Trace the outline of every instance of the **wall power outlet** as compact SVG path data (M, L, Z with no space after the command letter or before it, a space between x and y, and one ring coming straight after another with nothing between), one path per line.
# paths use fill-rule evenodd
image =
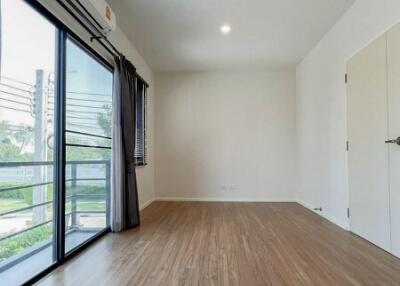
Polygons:
M236 184L221 184L220 187L222 190L236 190L237 188Z

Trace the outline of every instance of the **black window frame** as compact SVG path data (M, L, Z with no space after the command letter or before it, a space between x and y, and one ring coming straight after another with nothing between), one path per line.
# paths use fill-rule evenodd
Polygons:
M114 67L100 54L54 15L44 6L36 0L23 0L40 15L53 24L56 30L56 69L55 107L57 111L55 114L55 160L54 185L55 189L54 196L54 225L55 231L53 237L54 246L53 249L53 258L54 262L41 272L28 280L22 285L31 285L38 281L52 271L85 249L103 236L111 231L110 226L107 227L76 248L65 254L65 221L64 217L65 211L65 192L66 140L66 118L65 120L66 112L65 108L66 104L66 49L67 39L71 40L82 48L86 52L111 72L114 73Z
M63 76L65 77L62 79L64 88L62 91L63 103L62 107L64 108L63 121L63 127L64 141L63 145L64 157L66 156L66 147L75 145L69 144L66 139L66 134L73 130L66 130L67 112L65 109L67 105L66 100L67 102L66 79L67 72L65 69L67 61L67 42L69 41L74 44L90 57L107 70L114 76L114 67L108 63L105 59L92 48L80 39L77 35L69 33L65 33L65 39L63 39L64 53ZM101 231L82 243L68 251L65 251L65 203L66 191L65 182L66 184L65 175L66 159L64 158L64 172L64 185L62 189L62 205L63 210L62 215L62 227L63 239L62 249L64 252L64 259L66 259L70 256L80 252L81 248L86 246L86 244L90 244L98 238L111 231L110 223L109 219L110 215L110 208L106 209L106 218L107 226ZM87 134L81 134L100 137L103 135L96 135L85 133ZM95 146L85 146L91 148L100 148ZM103 138L112 139L112 137L107 138L104 134ZM99 147L102 148L111 149L111 147ZM108 194L108 199L110 198L111 194Z
M57 112L55 114L55 161L54 184L55 188L54 197L54 219L55 231L53 237L54 244L53 253L54 263L35 276L26 281L23 285L32 285L41 279L55 269L84 250L96 241L111 231L109 226L86 241L78 247L65 254L65 222L64 218L65 208L65 195L66 191L65 187L66 145L66 78L66 46L68 38L73 41L82 48L97 61L113 73L115 68L106 58L99 53L72 30L68 27L42 4L35 0L23 0L40 15L53 24L56 30L56 77L55 99ZM141 156L135 166L147 166L147 160L147 91L149 86L144 79L137 74L135 79L143 84L144 91L143 98L143 137L142 141L143 147L143 156ZM106 46L102 45L106 53L107 51ZM88 36L91 41L93 39Z

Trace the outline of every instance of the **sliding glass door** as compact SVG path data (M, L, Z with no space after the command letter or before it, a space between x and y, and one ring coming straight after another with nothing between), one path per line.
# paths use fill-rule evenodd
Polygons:
M65 215L65 251L68 252L105 229L109 224L110 169L111 147L111 119L113 76L111 71L80 45L71 39L68 38L66 48L66 162L66 186Z
M111 68L96 54L67 31L63 25L56 21L50 22L23 0L0 0L1 13L0 30L0 214L0 285L20 285L41 272L64 261L66 257L88 241L109 230L110 167L111 151L111 125L113 74Z
M18 285L53 264L55 260L53 256L54 245L53 236L55 229L53 214L54 203L54 147L52 138L54 134L54 100L50 97L55 73L56 51L56 28L22 0L1 0L1 53L0 64L1 68L0 79L0 285Z

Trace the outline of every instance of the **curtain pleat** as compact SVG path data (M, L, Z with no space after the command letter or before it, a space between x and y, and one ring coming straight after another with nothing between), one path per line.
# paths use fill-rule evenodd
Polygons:
M113 99L113 131L112 154L112 179L111 202L111 227L112 231L117 232L130 228L138 226L140 222L138 194L135 168L136 120L136 100L136 87L137 81L135 68L124 56L115 58L114 86Z

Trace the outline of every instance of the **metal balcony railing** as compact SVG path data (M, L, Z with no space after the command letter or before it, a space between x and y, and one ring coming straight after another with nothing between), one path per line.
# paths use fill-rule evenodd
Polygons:
M111 175L110 162L109 160L85 160L81 161L67 161L66 165L71 167L70 178L66 179L66 183L71 181L71 194L66 197L66 202L71 202L71 211L65 214L65 218L69 217L71 221L70 229L77 227L77 215L82 214L91 214L104 213L106 218L106 225L109 225L109 216L110 194L110 179ZM105 181L105 188L104 193L92 194L79 193L79 188L77 188L77 181ZM105 171L105 177L90 177L86 178L78 177L78 167L84 165L104 165ZM105 211L85 210L78 210L78 204L79 200L105 200ZM54 165L54 161L46 161L42 162L0 162L0 172L1 168L20 167L50 166ZM16 209L8 210L4 212L0 213L0 219L5 216L25 212L38 207L42 207L55 203L51 200ZM16 232L9 233L0 237L0 241L2 241L21 234L50 223L54 220L52 219L40 222ZM20 186L16 186L0 188L0 193L14 191L39 186L50 185L54 183L51 181L33 184L21 184Z

